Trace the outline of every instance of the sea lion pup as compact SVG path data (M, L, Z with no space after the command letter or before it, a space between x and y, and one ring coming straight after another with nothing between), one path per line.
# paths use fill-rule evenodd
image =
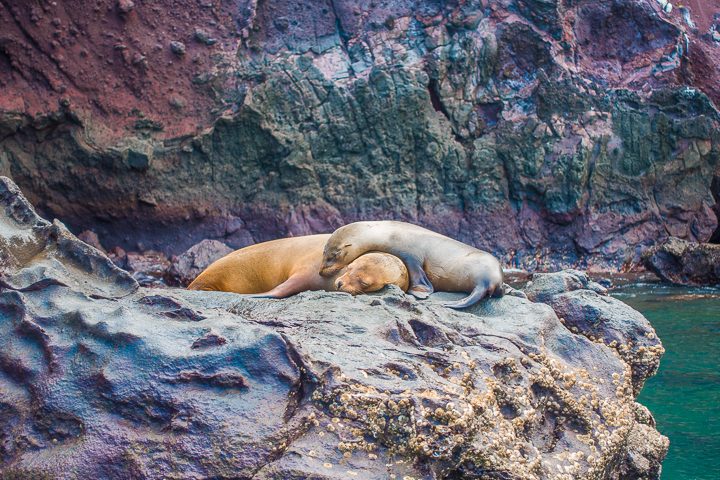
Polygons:
M390 284L397 285L405 291L409 284L408 272L403 262L389 254L376 252L361 256L342 271L338 270L337 275L323 277L318 274L321 266L323 248L330 234L322 234L280 239L254 245L237 250L214 262L197 277L187 288L193 290L222 291L246 294L262 298L284 298L308 290L344 291L353 294L377 291Z
M469 296L456 302L446 303L445 306L458 309L470 306L490 295L502 296L503 272L499 261L491 254L419 226L399 221L366 221L349 224L336 230L325 245L321 276L331 276L364 253L370 251L380 251L389 253L401 259L407 267L410 277L409 293L419 298L427 298L436 288L441 291L460 292L470 292Z

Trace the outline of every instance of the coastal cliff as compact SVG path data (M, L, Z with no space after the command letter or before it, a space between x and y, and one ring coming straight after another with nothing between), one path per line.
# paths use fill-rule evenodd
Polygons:
M238 1L161 1L99 0L89 9L79 0L59 2L2 0L0 12L0 173L12 177L45 216L61 218L76 232L91 228L106 247L159 250L176 255L203 239L217 239L234 248L277 237L329 231L353 220L389 218L413 221L502 256L506 263L533 269L546 260L554 265L598 265L612 269L638 261L641 249L669 236L706 243L718 229L720 21L697 1L667 13L657 1L474 0L447 2L408 0Z

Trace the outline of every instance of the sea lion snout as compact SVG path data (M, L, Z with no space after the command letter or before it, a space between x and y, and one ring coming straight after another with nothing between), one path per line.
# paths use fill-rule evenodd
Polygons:
M347 271L336 280L335 281L335 286L337 291L348 293L355 295L366 292L365 288L361 285L357 276L350 272L351 271Z

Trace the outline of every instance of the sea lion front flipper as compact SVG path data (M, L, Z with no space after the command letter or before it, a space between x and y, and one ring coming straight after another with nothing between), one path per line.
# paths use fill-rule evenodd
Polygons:
M302 275L295 274L290 277L284 282L269 291L257 294L247 295L251 298L274 298L279 299L288 297L294 295L303 291L308 290L308 284L306 279L304 279Z
M428 278L419 261L410 257L405 257L400 259L402 259L408 270L410 287L407 292L419 299L426 299L434 292L434 288Z

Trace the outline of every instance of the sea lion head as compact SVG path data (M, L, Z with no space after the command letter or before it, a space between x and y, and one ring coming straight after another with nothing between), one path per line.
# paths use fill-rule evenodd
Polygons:
M344 273L335 280L335 286L338 290L356 295L357 294L377 291L391 284L395 285L406 291L409 286L409 278L407 269L400 259L390 254L377 252L371 252L360 256L348 265Z
M323 263L319 274L324 277L328 277L337 273L361 255L367 251L359 242L353 240L354 223L339 228L334 232L328 240L324 248L323 255Z

